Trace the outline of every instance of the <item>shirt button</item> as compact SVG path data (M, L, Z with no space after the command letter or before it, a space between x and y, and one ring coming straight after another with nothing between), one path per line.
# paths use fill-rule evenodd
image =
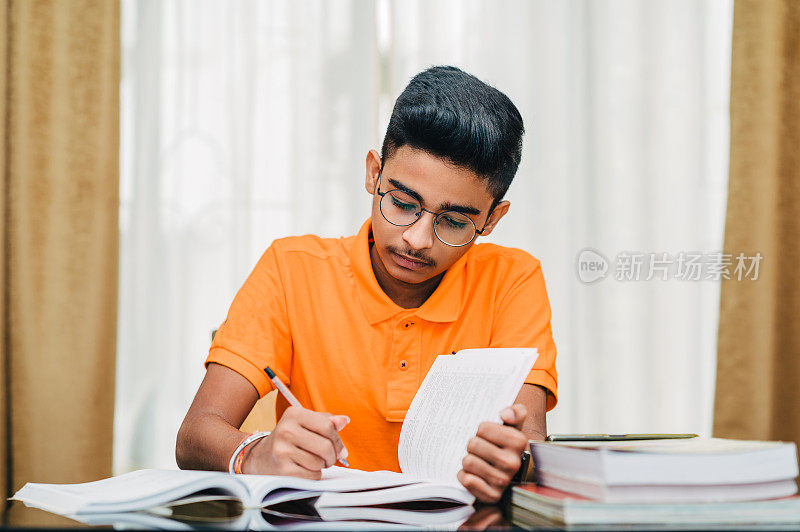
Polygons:
M402 370L406 370L408 367L408 363L406 360L402 360L399 364L399 368Z

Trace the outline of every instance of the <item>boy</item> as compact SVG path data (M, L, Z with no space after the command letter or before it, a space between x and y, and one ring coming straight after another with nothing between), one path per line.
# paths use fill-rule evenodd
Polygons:
M227 470L231 455L247 435L237 430L257 400L273 387L263 369L269 365L308 410L290 406L282 396L277 399L278 422L271 434L244 448L241 472L320 478L320 470L345 457L355 468L398 470L397 451L401 422L419 385L436 356L474 347L536 347L540 355L515 402L500 414L505 424L482 423L467 448L458 479L479 501L497 502L517 470L528 439L544 439L546 411L556 404L555 348L550 327L550 308L538 260L520 250L488 244L475 245L476 237L489 235L511 205L502 199L519 166L524 128L519 111L504 94L454 67L433 67L415 76L395 104L380 155L372 149L366 156L366 190L372 196L372 214L355 237L324 239L311 235L276 240L266 251L232 303L227 319L216 334L206 361L207 372L177 436L176 457L180 468Z

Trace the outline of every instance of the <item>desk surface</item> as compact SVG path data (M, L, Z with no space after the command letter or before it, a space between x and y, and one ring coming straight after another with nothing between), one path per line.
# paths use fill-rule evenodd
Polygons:
M6 517L5 527L38 528L91 528L89 525L41 510L25 507L22 503L14 501ZM473 513L456 529L461 530L510 529L518 529L499 505L487 505L474 508ZM772 525L755 526L751 524L738 527L702 526L671 525L667 523L645 527L622 525L617 527L605 525L596 527L576 527L575 530L587 531L596 530L600 531L617 530L652 530L656 531L675 530L765 530L773 531L782 530L800 530L800 526ZM225 522L210 523L182 520L174 522L172 529L205 530L225 527ZM141 522L126 520L105 524L103 528L155 528L152 524L145 525ZM543 521L540 525L527 525L527 529L548 530L568 530ZM370 530L379 529L382 525L373 521L363 521L364 528ZM348 528L357 529L348 524L340 523ZM276 529L283 528L279 525L271 525ZM293 529L299 528L295 521ZM200 514L207 513L198 508ZM311 522L311 528L316 523ZM396 524L391 526L398 528ZM340 526L338 530L345 528Z
M21 502L14 501L6 517L5 526L10 527L35 528L99 528L58 515L41 510L27 507ZM509 521L505 517L501 507L497 505L486 505L472 509L473 513L459 526L457 530L483 530L489 528L512 528ZM202 515L208 513L203 511L203 503L198 503L195 508L184 512L188 519L175 520L174 524L179 528L202 530L218 527L224 527L226 522L222 521L211 522L207 521L195 521L191 519L192 514ZM115 523L124 528L141 528L144 523L140 521L138 527L135 521L125 519ZM364 521L365 528L372 529L380 528L380 523ZM312 529L316 523L312 521L308 523ZM101 526L108 527L114 523L107 523ZM281 525L276 525L275 529L280 529ZM297 528L296 520L293 528ZM151 523L147 528L155 526Z

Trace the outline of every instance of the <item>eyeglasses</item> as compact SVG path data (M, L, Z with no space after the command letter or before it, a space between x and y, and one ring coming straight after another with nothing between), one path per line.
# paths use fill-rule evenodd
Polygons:
M395 189L380 193L380 182L381 176L379 175L376 193L380 196L380 211L386 221L395 226L410 226L419 220L423 211L431 213L435 216L433 226L436 237L444 244L453 247L460 247L468 244L478 235L482 234L486 224L481 230L477 229L473 220L464 214L456 211L446 211L438 213L422 208L419 202L414 197L403 191Z

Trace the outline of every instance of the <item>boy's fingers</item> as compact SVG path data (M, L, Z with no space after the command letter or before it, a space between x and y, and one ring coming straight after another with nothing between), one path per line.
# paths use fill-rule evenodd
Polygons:
M467 446L467 452L487 462L499 470L511 475L515 473L519 467L520 461L519 451L501 448L488 441L481 437L474 437L469 442Z
M343 415L332 415L330 418L334 425L334 427L337 432L342 430L346 425L350 423L350 417ZM337 440L335 443L335 448L337 453L337 457L341 460L343 459L343 463L347 464L348 451L347 450L337 433Z
M337 432L337 437L338 441L335 446L336 448L337 456L345 465L350 466L347 462L348 452L346 448L338 435L338 431L341 431L346 425L350 423L350 417L343 415L333 415L331 419Z
M477 476L467 472L462 469L458 472L457 477L460 483L481 502L495 503L499 500L503 490L487 484L484 480Z
M311 473L319 472L322 469L326 467L326 463L325 458L318 455L305 449L299 447L294 451L294 455L292 458L293 463Z
M511 474L497 468L479 456L469 453L462 460L462 469L466 472L471 473L483 479L487 484L501 488L505 488L509 483L511 478Z
M487 422L480 425L478 430L476 436L493 444L499 448L519 449L521 451L526 447L528 440L524 433L519 429L513 426L505 425L500 425L495 423Z
M341 430L350 422L350 418L345 415L320 414L311 412L315 416L309 419L309 423L306 428L328 439L333 445L336 457L342 461L344 465L348 465L347 462L348 452L338 433Z
M334 425L337 432L341 430L350 422L350 417L343 415L332 415L330 418Z
M296 462L292 462L289 471L281 474L289 476L294 476L302 478L307 478L313 480L321 480L321 474L320 470L310 470L304 466L300 465Z
M505 424L517 427L515 428L521 429L527 415L527 408L522 404L519 403L503 409L500 413L501 418Z
M335 424L334 418L338 416L332 416L328 414L323 414L311 411L306 411L306 413L302 419L300 424L307 429L333 441L338 440L338 430Z
M338 452L335 444L329 439L311 431L305 431L298 436L294 443L296 447L320 458L322 463L320 468L332 466L336 462Z
M303 428L328 440L332 444L337 456L340 456L344 445L339 436L338 431L332 418L340 416L332 416L328 414L322 414L307 410L300 424Z

